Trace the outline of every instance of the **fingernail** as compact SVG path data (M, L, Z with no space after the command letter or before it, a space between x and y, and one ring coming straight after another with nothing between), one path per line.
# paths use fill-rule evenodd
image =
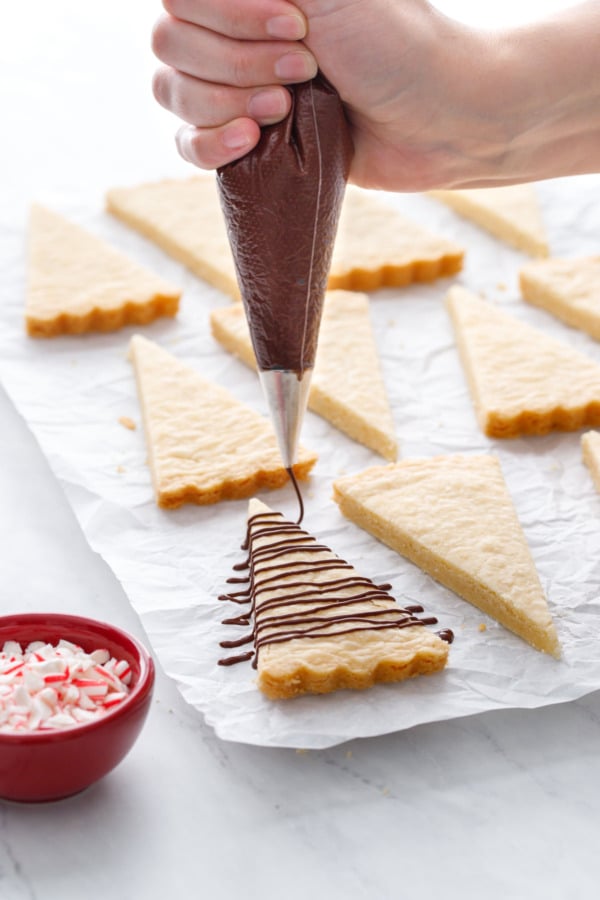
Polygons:
M307 80L315 76L317 72L317 68L315 60L310 54L303 52L293 52L285 55L278 60L275 64L275 73L278 78L288 81L302 81Z
M248 102L248 114L253 118L260 120L277 120L285 114L287 108L285 97L281 90L261 90L251 96Z
M225 147L233 150L242 149L250 144L251 142L246 132L241 126L234 125L224 129L222 136L222 141Z
M306 33L305 21L300 16L294 15L281 15L269 19L266 24L266 30L268 35L274 38L285 40L300 40L304 38Z

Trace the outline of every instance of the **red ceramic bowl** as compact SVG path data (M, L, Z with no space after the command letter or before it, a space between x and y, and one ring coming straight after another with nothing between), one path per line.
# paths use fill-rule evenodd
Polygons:
M107 774L124 758L134 744L143 725L150 705L155 675L153 660L143 646L132 636L110 624L72 615L34 613L0 616L0 647L8 640L16 640L24 646L33 641L40 640L55 644L62 638L77 644L87 652L104 647L116 658L127 660L133 674L128 697L98 720L50 732L0 733L0 798L27 802L57 800L81 791Z

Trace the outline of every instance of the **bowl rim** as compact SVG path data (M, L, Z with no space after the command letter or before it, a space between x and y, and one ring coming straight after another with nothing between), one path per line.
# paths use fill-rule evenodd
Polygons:
M149 695L152 690L155 678L155 667L153 659L146 647L131 633L109 622L75 614L61 613L28 612L0 615L0 629L14 623L15 630L24 625L65 626L64 640L70 640L68 629L85 628L100 635L102 631L110 633L116 641L130 646L130 650L136 655L140 670L139 677L124 700L97 719L55 730L39 731L0 732L0 744L31 744L56 742L79 738L83 733L91 733L126 715ZM12 640L20 642L18 634Z

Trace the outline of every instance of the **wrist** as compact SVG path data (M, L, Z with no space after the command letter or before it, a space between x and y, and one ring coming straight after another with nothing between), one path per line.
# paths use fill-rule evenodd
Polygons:
M438 107L436 111L440 118L439 130L443 133L446 147L445 170L440 172L446 187L482 186L500 179L515 127L504 102L505 83L504 70L504 46L495 34L471 27L436 14L435 53L430 64L438 87Z
M507 149L506 164L519 177L538 179L596 171L599 163L600 133L600 7L594 3L570 10L547 20L506 34L501 39L505 73L509 73L506 101L508 117L511 123L511 138Z
M600 164L600 4L591 2L524 27L495 32L459 28L458 39L452 39L455 23L446 23L446 38L439 44L443 48L439 78L444 69L448 74L443 88L448 99L450 163L446 181L450 187L474 187L548 178L597 171Z
M472 107L480 120L486 123L487 137L481 148L482 173L485 179L485 161L490 167L488 174L498 184L579 174L598 170L600 150L600 4L588 3L531 25L491 34L479 34L481 80L472 92L479 102Z

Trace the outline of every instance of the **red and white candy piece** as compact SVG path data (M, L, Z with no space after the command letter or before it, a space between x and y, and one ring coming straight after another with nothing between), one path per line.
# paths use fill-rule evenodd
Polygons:
M88 653L71 642L62 639L55 645L38 641L30 643L24 650L18 642L6 641L0 651L0 732L48 731L66 728L96 719L122 702L128 694L132 675L131 668L125 660L117 660L105 649L98 649Z

